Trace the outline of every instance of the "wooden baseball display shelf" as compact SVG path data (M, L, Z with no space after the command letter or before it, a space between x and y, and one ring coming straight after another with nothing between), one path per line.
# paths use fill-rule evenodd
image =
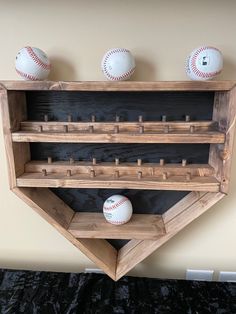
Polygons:
M226 195L229 185L235 123L236 101L236 83L229 81L195 82L42 82L2 81L0 85L1 106L11 189L25 202L51 224L66 238L113 279L117 280ZM124 194L131 200L134 210L132 218L127 224L116 226L107 223L102 213L102 206L105 199L114 194Z

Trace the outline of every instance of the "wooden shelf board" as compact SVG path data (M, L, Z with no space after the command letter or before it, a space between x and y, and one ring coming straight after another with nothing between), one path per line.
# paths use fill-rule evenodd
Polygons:
M133 214L131 219L128 223L121 225L113 225L106 221L102 213L81 213L83 212L75 214L68 228L68 230L71 234L77 238L88 238L123 239L157 239L165 234L165 229L164 224L162 219L160 215L138 214Z
M77 174L89 174L93 169L97 175L104 174L110 175L114 175L117 170L120 176L129 175L137 175L141 171L143 176L153 176L162 175L165 171L168 176L179 175L187 175L188 172L193 176L210 176L214 175L214 168L207 164L187 164L183 167L182 164L164 164L163 166L158 163L143 163L140 165L134 162L123 162L118 164L118 165L113 162L97 162L94 165L93 162L85 161L74 161L72 164L68 161L52 161L49 163L46 161L31 161L25 164L25 172L30 173L42 173L44 168L48 173L55 173L66 174L69 169L71 171L72 175Z
M22 81L18 80L12 81L2 80L4 81L0 81L1 88L9 90L20 90L27 91L25 90L40 91L52 90L85 91L224 91L231 90L235 86L236 82L234 81L209 81L205 82L195 81L149 81L145 82L141 81L117 82L101 81L80 81L76 82L74 81L70 82L62 81Z
M201 143L220 144L224 143L225 139L225 134L221 132L198 132L192 133L188 132L184 133L172 133L174 132L166 133L106 133L70 132L66 133L60 132L32 132L21 131L17 132L12 132L12 138L13 142L47 142L70 143L192 143L196 144Z
M88 132L91 125L94 129L94 132L101 133L113 133L116 126L119 128L119 132L128 133L138 133L140 126L144 127L145 132L158 132L163 133L166 127L168 127L170 132L180 132L180 131L189 133L190 127L194 127L195 132L212 131L216 131L218 126L217 122L213 121L168 121L167 122L157 121L129 122L125 121L120 122L112 121L93 122L93 121L88 122L48 121L24 121L20 123L20 130L30 132L37 132L41 126L44 132L64 132L64 128L68 127L69 132Z
M73 175L69 177L63 174L53 173L44 176L40 173L25 173L17 178L17 187L47 187L82 188L118 188L137 189L160 190L196 191L200 191L219 192L219 182L213 177L194 177L188 181L185 176L173 176L165 180L161 177L149 177L138 179L137 176L123 176L117 179L111 176L105 175L100 175L92 178L87 175Z

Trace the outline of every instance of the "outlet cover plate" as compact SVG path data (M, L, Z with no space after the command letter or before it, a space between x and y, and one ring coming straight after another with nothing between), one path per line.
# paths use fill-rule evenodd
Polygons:
M236 272L222 271L220 271L219 274L219 281L224 282L236 282Z
M214 272L213 270L199 270L187 269L186 274L186 279L189 280L207 281L212 281Z

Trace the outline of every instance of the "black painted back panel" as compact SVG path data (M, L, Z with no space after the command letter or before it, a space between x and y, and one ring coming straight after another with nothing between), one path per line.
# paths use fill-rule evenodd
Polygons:
M45 113L53 120L66 121L68 114L72 114L74 121L79 120L88 121L93 114L96 115L98 121L113 121L116 114L121 116L121 120L128 121L136 121L139 115L143 115L144 120L160 120L162 115L166 115L168 120L184 120L184 115L190 115L192 120L210 120L212 116L212 108L214 92L78 92L56 91L49 91L41 92L35 91L33 92L27 92L28 114L29 120L42 120Z
M95 115L98 121L113 121L116 114L120 116L121 121L137 121L139 115L143 115L144 120L161 120L161 115L166 115L168 121L179 120L184 120L185 115L190 115L191 120L211 120L212 115L214 92L78 92L50 91L40 92L27 92L28 120L43 120L45 114L49 115L50 120L66 121L68 113L72 115L74 121L89 121L91 115ZM159 158L164 158L166 162L177 163L186 158L189 163L208 163L209 145L193 144L72 144L44 143L31 143L31 156L33 160L47 159L50 155L54 160L67 160L71 157L78 160L91 160L94 156L99 161L111 161L118 157L121 161L135 161L140 157L145 162L159 162ZM171 191L133 190L110 189L51 189L57 195L75 211L101 212L104 200L114 194L124 194L131 200L135 213L151 213L162 214L189 192ZM111 240L111 242L118 249L128 241L116 240Z

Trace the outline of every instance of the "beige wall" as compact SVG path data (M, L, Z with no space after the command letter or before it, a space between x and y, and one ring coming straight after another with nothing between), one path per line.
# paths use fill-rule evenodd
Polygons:
M126 47L132 51L137 61L137 69L134 80L185 80L184 64L186 55L193 49L203 44L215 45L222 50L225 58L225 68L219 79L236 79L236 24L235 19L236 1L232 0L193 1L189 0L164 1L152 0L107 0L31 1L4 1L0 0L0 17L1 39L0 62L0 79L17 79L14 67L14 58L18 50L26 44L39 47L47 52L53 63L53 70L50 78L57 80L104 80L100 68L100 62L105 50L114 47ZM84 267L94 267L94 265L27 206L8 190L6 163L4 151L2 129L0 135L0 267L47 270L72 271L83 271ZM235 248L236 230L236 194L234 190L236 186L236 162L234 162L231 190L231 194L190 225L169 242L134 269L129 274L158 277L183 278L186 268L207 268L215 270L226 270L236 271L236 252Z

